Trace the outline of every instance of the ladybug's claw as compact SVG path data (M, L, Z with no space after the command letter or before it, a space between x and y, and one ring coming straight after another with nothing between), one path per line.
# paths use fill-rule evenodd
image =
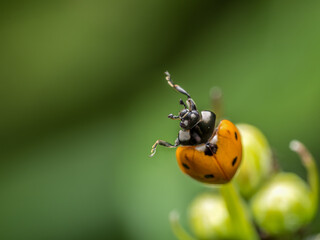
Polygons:
M152 149L151 151L151 155L150 153L149 157L153 157L156 152L156 149Z
M149 157L153 157L156 152L156 148L159 142L159 141L158 139L152 147L151 151L151 155L150 153Z
M178 142L177 140L175 145L173 145L171 144L162 140L157 140L152 147L151 152L150 156L149 154L150 157L154 156L154 155L156 152L157 145L161 145L166 147L173 148L178 147L176 146L180 144Z

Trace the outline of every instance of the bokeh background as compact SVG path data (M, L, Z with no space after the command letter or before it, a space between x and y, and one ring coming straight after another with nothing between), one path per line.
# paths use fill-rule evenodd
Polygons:
M148 158L150 148L157 138L175 142L179 124L166 118L169 113L177 113L180 108L178 101L181 96L167 85L163 72L169 69L175 82L183 86L196 101L200 109L210 109L209 89L214 86L222 87L225 116L234 122L250 123L258 127L266 135L284 170L294 172L305 178L305 171L296 155L288 149L289 140L297 139L306 144L320 165L319 135L320 131L320 1L171 1L167 0L105 1L44 1L32 0L28 1L1 2L0 13L0 136L0 239L133 239L174 239L168 220L168 214L173 208L179 211L186 227L187 206L198 193L205 191L204 186L181 173L175 160L175 150L160 148L154 158ZM307 230L314 233L320 230L320 215Z

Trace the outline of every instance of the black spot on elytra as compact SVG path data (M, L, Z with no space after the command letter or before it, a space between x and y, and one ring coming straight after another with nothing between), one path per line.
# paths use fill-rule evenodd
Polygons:
M212 174L208 174L203 177L207 178L214 178L214 175Z
M206 154L204 155L211 156L213 155L212 151L208 148L206 148L204 152Z
M238 137L236 131L235 134L235 138L237 141Z
M232 162L232 166L234 166L237 160L237 157L235 157Z
M191 169L190 168L186 163L182 163L183 167L187 169Z
M206 146L205 153L204 151L205 155L212 156L214 153L215 155L218 149L218 146L215 144L207 143Z
M211 149L214 154L216 154L216 153L218 149L218 147L215 143Z

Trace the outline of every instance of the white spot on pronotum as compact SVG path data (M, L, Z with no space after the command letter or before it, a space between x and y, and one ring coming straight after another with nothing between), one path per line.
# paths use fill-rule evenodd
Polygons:
M196 117L196 116L193 112L191 115L191 119L195 119Z
M184 120L183 124L186 126L188 125L188 120Z
M201 114L202 116L202 120L206 123L208 123L210 121L211 117L211 113L208 111L202 111Z
M191 136L190 137L190 132L189 130L185 131L181 130L179 132L179 137L180 141L186 141L190 140Z
M212 138L210 139L210 143L213 144L217 144L218 139L217 134Z
M201 145L197 145L195 149L198 151L204 152L206 149L206 145L204 144L199 144Z

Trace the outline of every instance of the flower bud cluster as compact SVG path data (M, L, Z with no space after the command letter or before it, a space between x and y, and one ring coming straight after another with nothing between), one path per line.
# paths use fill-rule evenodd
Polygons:
M271 238L278 238L295 233L310 223L316 213L318 204L318 174L315 162L306 148L299 141L292 141L290 146L292 150L298 153L302 159L303 165L306 167L308 176L308 183L295 174L291 173L273 171L274 163L270 146L266 138L258 128L247 124L238 124L237 126L241 134L243 147L243 160L238 173L231 184L235 184L236 188L247 204L246 212L248 211L254 225L258 227L260 233ZM236 215L226 203L226 199L218 192L209 192L200 195L191 203L189 211L189 218L192 230L198 239L241 239L237 232L234 219Z

